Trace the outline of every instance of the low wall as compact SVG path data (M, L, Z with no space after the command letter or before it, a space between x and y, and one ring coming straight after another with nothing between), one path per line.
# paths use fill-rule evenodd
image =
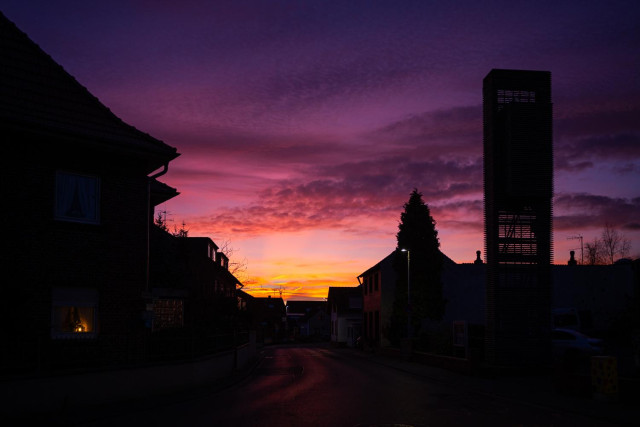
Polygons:
M255 358L257 354L257 349L255 337L255 333L254 335L250 336L250 342L244 345L237 348L236 353L236 366L238 369L242 369L249 365Z
M441 368L451 371L469 375L474 373L474 364L468 359L412 351L408 348L399 349L388 347L379 348L379 354L390 357L400 358L404 360Z
M469 375L473 373L473 367L471 363L468 359L445 356L426 353L414 352L411 356L411 360L416 362L438 367L451 371Z
M220 353L194 361L158 365L125 369L10 380L0 382L0 413L13 414L40 412L52 412L87 405L97 405L170 393L207 384L230 376L237 370L245 368L256 356L255 341L229 351Z

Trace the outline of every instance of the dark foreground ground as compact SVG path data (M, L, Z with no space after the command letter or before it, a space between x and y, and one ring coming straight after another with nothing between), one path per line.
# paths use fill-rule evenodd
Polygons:
M637 425L640 420L640 409L632 402L606 402L563 394L556 391L551 377L542 376L487 378L465 376L423 365L349 349L334 349L322 344L314 345L264 347L257 365L230 380L171 396L157 396L105 406L40 417L35 421L49 425L117 426L352 426L397 425L420 426L466 425L517 426L554 426L575 425L586 426Z

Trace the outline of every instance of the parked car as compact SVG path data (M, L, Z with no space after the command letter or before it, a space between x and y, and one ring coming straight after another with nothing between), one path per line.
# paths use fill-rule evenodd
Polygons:
M589 337L575 330L562 328L557 328L552 331L552 339L554 360L567 366L580 364L585 362L592 356L602 355L604 351L603 341L599 339Z

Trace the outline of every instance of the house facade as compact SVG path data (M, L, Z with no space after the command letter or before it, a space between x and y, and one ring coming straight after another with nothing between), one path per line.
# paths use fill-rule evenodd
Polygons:
M370 346L388 346L391 344L389 339L390 325L395 295L396 280L397 276L393 267L394 256L399 256L395 250L379 262L358 276L358 280L361 284L363 303L363 314L362 321L364 342Z
M179 154L176 149L122 122L12 23L0 14L0 123L4 150L1 171L6 209L0 214L8 229L1 243L5 254L2 264L6 277L14 277L4 285L2 314L6 319L1 338L4 344L2 367L33 372L62 368L131 362L142 356L141 339L149 332L144 321L151 290L149 272L150 232L154 205L177 195L177 191L157 180Z
M361 285L357 287L329 287L327 302L328 309L331 317L331 342L335 345L352 347L356 346L359 338L362 339L362 292Z
M219 249L212 239L205 237L174 236L159 227L154 226L152 237L151 266L151 296L153 304L153 312L150 319L152 330L157 336L170 335L177 339L181 337L190 337L189 347L202 353L215 350L224 342L232 343L234 339L228 339L223 336L238 333L238 308L236 291L242 287L241 283L229 270L228 258Z

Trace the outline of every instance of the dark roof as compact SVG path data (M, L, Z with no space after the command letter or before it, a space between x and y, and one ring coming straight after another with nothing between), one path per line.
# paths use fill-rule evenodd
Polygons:
M325 310L326 305L326 301L313 301L303 300L297 301L293 300L289 300L286 305L287 307L287 314L302 314L306 315L314 312L318 310Z
M368 269L364 272L357 276L359 278L369 274L377 270L379 270L382 265L387 262L391 262L393 258L398 251L399 250L395 250L376 264ZM443 265L455 265L456 263L443 253L439 252L443 255Z
M248 309L250 310L259 317L268 315L275 316L283 316L286 314L286 310L283 299L278 297L254 297L254 298L247 300L248 305Z
M28 133L39 136L59 136L85 144L100 144L111 150L125 151L140 156L147 161L148 174L179 155L176 149L125 123L115 115L84 87L79 83L26 35L0 12L0 121L5 129L24 134Z
M350 307L349 300L351 298L362 298L362 289L360 285L356 287L329 287L328 296L327 300L328 300L329 309L330 309L330 305L335 304L337 307L339 312L352 311L359 311L362 307Z
M240 289L236 289L236 295L240 298L246 300L253 300L254 298L254 297L245 291L244 291Z
M180 194L176 189L155 179L150 179L150 192L151 202L152 206L156 206L167 201L176 196Z
M206 250L209 246L213 246L213 248L217 251L219 248L215 243L210 237L198 236L189 236L187 239L187 244L195 249L200 251L203 255L207 255Z
M395 249L394 251L380 261L376 264L368 269L364 272L359 275L358 277L362 277L374 271L378 270L383 263L392 261L392 257L396 254L396 253Z

